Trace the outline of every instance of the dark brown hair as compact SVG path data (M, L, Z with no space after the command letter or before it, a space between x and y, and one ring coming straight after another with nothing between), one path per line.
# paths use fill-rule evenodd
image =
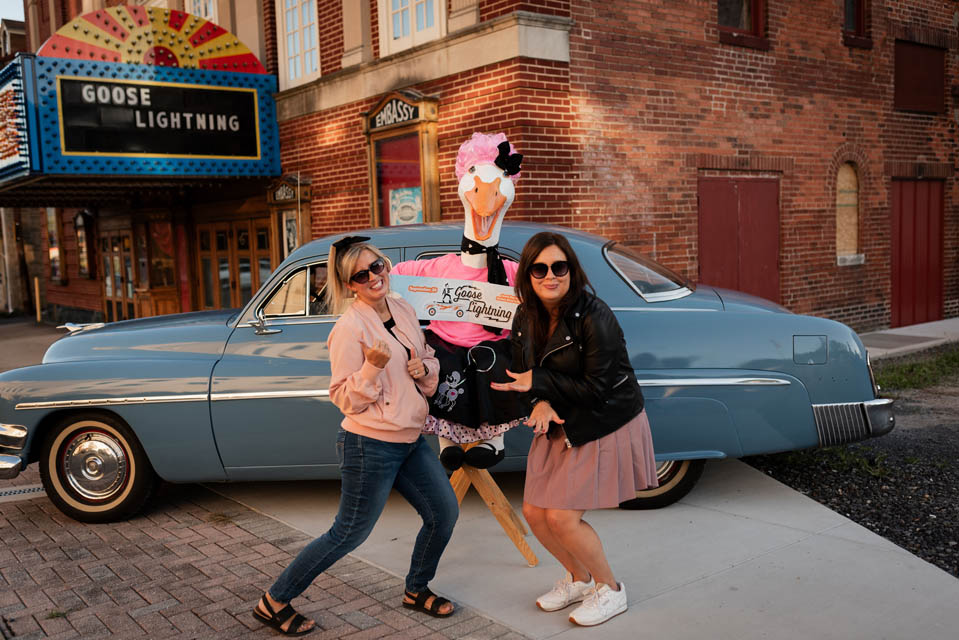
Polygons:
M532 342L534 354L539 357L549 337L549 314L532 287L529 269L542 251L551 246L555 246L565 254L569 269L570 286L568 291L559 304L559 312L561 317L573 302L579 298L588 287L591 292L595 292L567 238L557 233L545 231L536 234L529 239L524 247L519 261L515 286L516 295L521 299L520 306L527 319L527 331Z

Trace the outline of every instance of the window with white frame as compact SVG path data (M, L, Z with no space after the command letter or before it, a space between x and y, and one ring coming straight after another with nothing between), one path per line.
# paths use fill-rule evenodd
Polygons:
M204 18L212 22L217 23L216 0L187 0L186 7L186 12Z
M441 37L445 34L445 20L446 0L379 0L379 17L381 56L389 55Z
M280 60L281 89L304 83L320 75L320 67L318 43L318 28L316 14L317 0L277 0L277 23L280 34L278 45Z

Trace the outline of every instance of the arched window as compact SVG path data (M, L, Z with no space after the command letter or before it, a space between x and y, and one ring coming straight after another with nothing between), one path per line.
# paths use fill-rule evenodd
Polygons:
M859 252L859 179L856 167L851 163L845 163L838 170L836 184L836 244L837 264L841 266L860 264L864 263L864 255Z

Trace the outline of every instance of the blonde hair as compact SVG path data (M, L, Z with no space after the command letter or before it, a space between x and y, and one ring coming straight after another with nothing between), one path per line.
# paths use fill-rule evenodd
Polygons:
M364 242L350 245L342 252L335 247L331 245L329 257L329 272L326 293L328 306L332 314L341 314L351 305L353 298L353 293L349 288L348 284L359 257L364 250L368 250L385 263L387 272L391 271L392 263L384 253L372 244Z

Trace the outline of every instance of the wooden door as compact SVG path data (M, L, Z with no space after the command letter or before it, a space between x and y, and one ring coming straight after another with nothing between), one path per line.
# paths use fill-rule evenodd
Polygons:
M274 265L272 259L272 230L269 217L264 217L235 221L198 224L196 228L198 249L199 299L200 309L238 308L246 304L272 272Z
M891 326L896 327L938 320L943 318L943 212L944 182L937 180L893 180L891 234L892 247L891 300Z
M101 261L103 269L103 305L104 317L107 322L137 318L134 295L134 264L132 230L103 231L99 236Z
M699 178L699 281L705 284L742 291L777 302L780 300L779 257L779 181L772 178L704 178Z

